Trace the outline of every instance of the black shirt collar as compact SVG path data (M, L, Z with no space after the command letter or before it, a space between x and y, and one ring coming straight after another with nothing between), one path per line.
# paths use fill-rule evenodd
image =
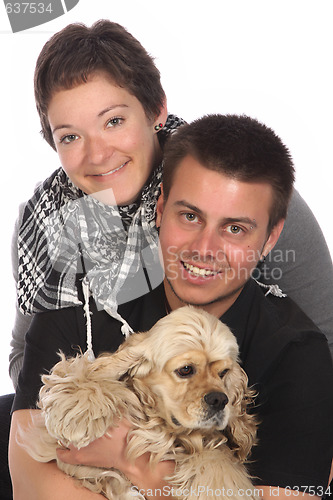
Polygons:
M254 306L257 285L252 279L247 282L234 304L219 319L229 327L236 337L241 353L241 359L246 351L247 338L246 334L251 326L255 327L257 317ZM123 306L120 307L120 312L127 318L130 325L135 325L135 328L141 331L145 331L149 329L161 318L167 314L165 293L163 283L148 294L143 296L139 301L135 301L136 306L133 308L133 303L129 303L126 308L130 309L126 313Z
M219 319L228 326L236 337L239 346L241 359L244 359L247 349L247 336L246 334L251 326L255 327L257 316L254 305L257 288L257 284L251 278L245 285L239 296L233 304Z

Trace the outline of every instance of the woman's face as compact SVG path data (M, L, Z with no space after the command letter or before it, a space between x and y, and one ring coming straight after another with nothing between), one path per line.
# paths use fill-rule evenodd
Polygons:
M63 168L73 183L87 194L91 194L105 203L123 205L131 203L138 197L151 172L161 159L161 151L154 126L161 121L164 123L166 118L165 108L155 121L149 121L139 100L123 88L116 86L102 72L89 78L88 82L68 90L60 90L53 95L48 108L48 117L57 151Z

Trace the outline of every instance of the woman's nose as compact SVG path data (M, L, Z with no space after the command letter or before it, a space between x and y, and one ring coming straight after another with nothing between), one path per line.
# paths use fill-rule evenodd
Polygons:
M90 163L92 164L99 165L105 162L112 154L114 149L112 145L110 144L109 140L99 137L95 137L90 139L87 145L87 155Z

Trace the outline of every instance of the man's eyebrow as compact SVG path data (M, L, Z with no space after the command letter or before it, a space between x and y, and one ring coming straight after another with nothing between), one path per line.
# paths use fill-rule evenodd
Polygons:
M97 117L101 117L105 114L110 111L112 111L117 108L128 108L128 105L124 104L118 104L110 106L109 106L98 113ZM52 130L52 134L54 134L55 131L66 128L73 128L73 125L69 124L64 124L57 126Z
M250 225L254 228L257 228L257 223L255 219L252 219L248 217L239 216L241 217L221 217L221 222L223 222L223 224L246 224ZM204 216L205 212L201 210L201 209L194 205L193 205L185 200L179 200L174 203L175 206L186 208L191 210L195 212L200 215Z
M240 223L245 224L251 225L253 228L257 228L257 223L255 219L252 219L248 217L228 217L230 218L225 218L223 219L224 223L234 224L236 225Z
M175 206L186 208L191 210L201 215L202 215L206 214L200 209L197 206L193 205L185 200L179 200L174 203Z

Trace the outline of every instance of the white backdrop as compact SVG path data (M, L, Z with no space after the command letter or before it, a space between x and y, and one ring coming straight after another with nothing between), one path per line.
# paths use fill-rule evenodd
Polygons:
M59 166L57 156L39 135L40 128L33 97L33 74L36 58L43 45L52 34L72 22L83 22L90 25L97 19L108 18L123 25L136 37L156 59L168 99L168 109L189 121L206 113L244 113L257 118L273 128L289 147L294 157L297 177L296 186L313 210L324 232L330 249L333 250L332 212L329 201L332 196L332 170L333 105L332 92L333 84L332 59L333 33L331 23L332 0L208 0L204 2L193 0L80 0L77 6L61 17L39 27L13 34L2 1L0 7L0 52L1 58L0 81L1 116L0 123L2 193L0 197L2 219L1 262L1 296L2 316L0 360L0 393L13 392L8 373L9 344L14 313L15 292L11 275L10 248L11 235L19 203L30 196L36 183L45 178Z

